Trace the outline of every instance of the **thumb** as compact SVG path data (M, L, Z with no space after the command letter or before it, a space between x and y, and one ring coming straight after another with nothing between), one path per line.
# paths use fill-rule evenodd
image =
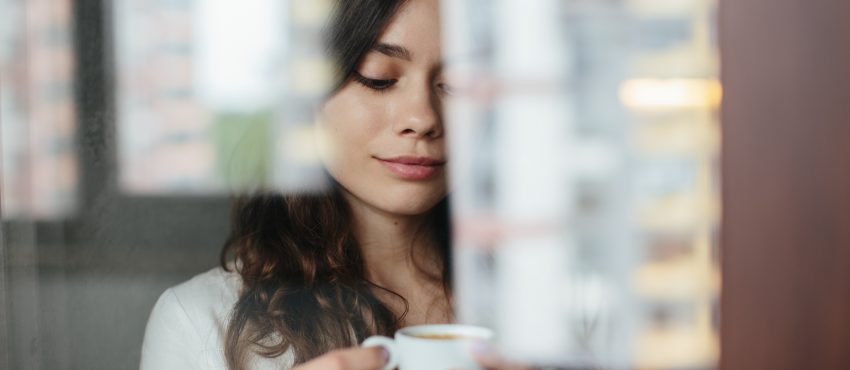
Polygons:
M332 351L296 367L292 370L381 370L386 362L387 356L382 347L370 347L366 348L360 347L355 347Z
M358 347L345 350L347 368L351 370L381 370L387 362L389 355L383 347L378 346L376 347Z
M322 369L337 368L348 370L381 370L387 361L388 355L382 347L355 347L331 352L331 363L326 367L321 367Z

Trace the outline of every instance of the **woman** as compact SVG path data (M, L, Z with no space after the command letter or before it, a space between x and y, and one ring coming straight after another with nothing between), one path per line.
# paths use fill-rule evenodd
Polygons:
M450 322L453 318L449 291L448 220L446 201L446 147L440 105L447 91L441 71L438 0L339 0L329 30L329 47L341 73L338 86L321 107L317 120L323 162L334 184L325 195L292 195L260 194L235 203L232 233L222 252L222 266L164 292L150 316L143 346L141 368L146 369L380 369L386 358L382 349L355 347L360 341L373 334L391 335L396 329L409 325Z

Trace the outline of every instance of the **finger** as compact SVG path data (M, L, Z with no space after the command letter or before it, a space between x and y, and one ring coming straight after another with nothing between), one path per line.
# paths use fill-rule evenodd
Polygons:
M334 351L328 354L328 363L316 368L327 369L354 370L381 370L387 360L387 355L383 347L370 347L366 348L360 347L352 348Z
M520 365L511 363L503 360L499 358L491 357L486 358L484 357L477 357L476 355L476 359L481 366L488 370L528 370L528 368Z
M528 368L510 362L499 356L487 343L480 343L473 346L472 351L473 356L480 365L486 369L491 370L527 370Z
M478 361L481 366L488 370L529 370L529 368L521 365L509 362L497 357L476 357L477 362Z

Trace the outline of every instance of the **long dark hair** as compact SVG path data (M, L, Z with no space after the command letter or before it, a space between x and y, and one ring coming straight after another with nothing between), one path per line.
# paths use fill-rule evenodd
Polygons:
M397 330L407 311L398 316L376 296L375 291L380 290L391 293L407 307L407 302L402 296L368 281L361 251L353 233L351 212L338 184L334 184L320 194L285 194L265 192L238 198L232 208L232 228L221 254L221 264L227 270L234 265L243 282L239 298L233 309L225 338L225 355L229 369L244 369L247 353L254 352L266 357L276 357L290 350L294 351L296 364L305 362L333 349L351 346L374 334L390 335ZM338 0L327 30L328 52L338 65L338 89L348 81L366 52L373 46L383 29L405 0ZM442 273L432 278L442 285L446 297L450 297L449 222L448 200L444 199L428 213L423 231L436 242L442 265Z

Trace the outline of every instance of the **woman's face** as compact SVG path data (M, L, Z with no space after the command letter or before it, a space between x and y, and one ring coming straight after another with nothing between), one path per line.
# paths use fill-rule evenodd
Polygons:
M446 154L444 133L440 107L445 85L442 79L438 0L409 0L391 20L373 48L367 52L352 79L337 91L323 106L318 124L322 142L322 159L330 174L345 190L349 200L393 215L419 215L429 210L446 195Z

